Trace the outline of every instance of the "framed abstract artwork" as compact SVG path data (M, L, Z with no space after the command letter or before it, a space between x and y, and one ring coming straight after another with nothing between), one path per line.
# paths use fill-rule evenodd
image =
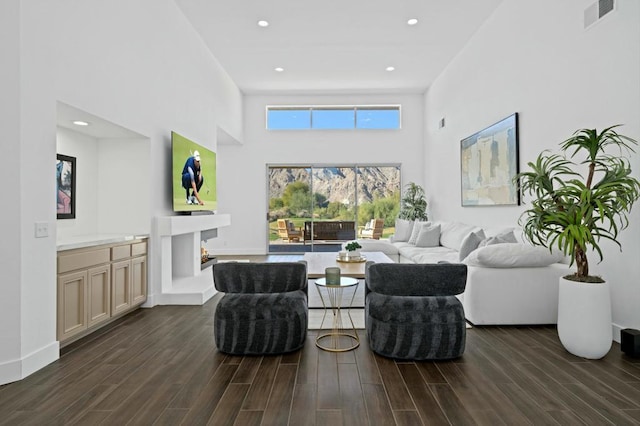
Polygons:
M518 114L514 113L494 124L466 138L461 141L461 198L462 206L520 205L520 192L518 186L513 180L518 172Z
M75 219L76 193L76 158L64 155L57 154L56 177L57 175L57 219Z

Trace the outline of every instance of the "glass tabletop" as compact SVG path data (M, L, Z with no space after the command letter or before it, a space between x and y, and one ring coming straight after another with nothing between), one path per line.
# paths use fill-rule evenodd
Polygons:
M353 286L358 284L358 279L354 278L341 276L340 279L340 284L338 285L330 285L326 283L326 278L320 278L315 280L315 284L320 286L331 287L348 287Z

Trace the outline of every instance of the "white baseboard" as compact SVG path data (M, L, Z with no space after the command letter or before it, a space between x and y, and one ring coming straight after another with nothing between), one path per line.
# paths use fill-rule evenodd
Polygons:
M0 385L1 385L21 380L51 363L59 359L59 342L55 341L44 347L25 356L25 357L0 364Z
M618 343L622 342L621 341L621 330L625 329L630 327L628 327L622 326L615 323L612 323L613 340Z

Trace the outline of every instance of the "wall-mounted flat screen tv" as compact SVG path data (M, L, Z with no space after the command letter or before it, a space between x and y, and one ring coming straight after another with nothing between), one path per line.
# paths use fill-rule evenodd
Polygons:
M171 135L172 143L172 174L173 196L173 210L177 212L210 211L217 211L216 171L216 153L195 142L172 131Z

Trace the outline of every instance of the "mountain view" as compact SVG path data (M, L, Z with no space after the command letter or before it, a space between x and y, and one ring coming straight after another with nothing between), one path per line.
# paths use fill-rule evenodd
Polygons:
M287 186L295 182L303 182L313 186L312 192L323 195L329 203L340 203L348 206L354 204L354 194L357 194L357 204L369 203L373 202L374 198L383 198L390 197L400 190L400 172L399 167L391 166L368 166L355 168L351 167L320 167L311 169L307 168L274 168L270 169L269 190L270 199L282 197ZM312 180L309 174L312 170Z

